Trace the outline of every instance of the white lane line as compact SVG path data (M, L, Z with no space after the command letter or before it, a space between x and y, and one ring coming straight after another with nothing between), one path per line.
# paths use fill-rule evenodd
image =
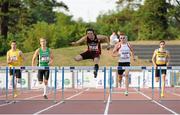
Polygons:
M9 102L4 104L0 104L0 108L1 107L15 103L13 102L15 101L11 101ZM38 95L30 97L24 99L22 100L27 100L31 99L42 96L41 94L39 95ZM29 92L25 92L23 93L27 93ZM15 102L19 102L21 101L17 101ZM90 89L85 89L88 90ZM13 94L8 94L11 95ZM49 94L50 94L50 93L49 92Z
M165 109L166 110L176 115L177 115L179 114L169 108L165 106L154 100L151 101ZM139 92L139 93L149 99L152 99L150 97L145 94L141 92Z
M6 94L4 94L0 96L0 98L6 97ZM24 92L22 94L26 94L30 92L28 91L22 91ZM13 92L9 93L8 92L8 96L14 95L11 93ZM19 93L21 94L21 92ZM18 90L18 92L19 92L19 91Z
M180 96L180 94L174 93L172 93L173 95Z
M4 94L0 96L0 98L6 97L6 94ZM11 95L13 94L8 94L8 96Z
M29 97L22 100L27 100L31 99L42 96L43 95L39 95L31 97ZM15 100L8 103L2 104L1 103L0 107L12 104L12 102L13 104ZM21 101L17 101L15 102L19 102Z
M110 96L109 94L108 99L104 113L104 115L108 115L109 108L110 100Z
M176 96L180 96L180 94L169 91L165 91Z
M42 95L41 93L40 95L32 96L21 100L27 100L32 99L37 97L41 97ZM17 101L16 100L9 102L10 103L1 104L0 107L12 104L13 103L15 102L13 101L17 102L21 102L22 101ZM50 94L49 92L48 95Z
M12 104L13 102L12 100L11 102L3 104L0 105L0 107L1 107Z
M56 104L48 107L37 112L32 115L36 115L41 113L50 109L63 103L63 101L61 101ZM78 93L67 98L65 99L68 100L77 96L83 93L84 91L82 91ZM86 89L85 91L86 91L90 89Z

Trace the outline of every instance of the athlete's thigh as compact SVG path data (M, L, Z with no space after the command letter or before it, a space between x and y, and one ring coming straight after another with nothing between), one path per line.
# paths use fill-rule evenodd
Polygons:
M11 77L13 74L13 70L10 66L9 73Z
M87 51L80 54L81 55L83 60L88 59L93 59L93 53L91 51Z
M15 70L16 78L21 78L21 71L22 70L19 69Z
M160 70L156 68L155 73L155 77L160 77Z
M162 73L160 74L165 74L166 76L166 72L167 70L166 69L162 69Z
M95 57L94 59L94 63L98 64L100 59L100 57Z
M74 59L77 61L79 61L83 60L83 57L81 55L77 55Z
M126 69L125 72L125 76L128 76L129 74L129 70Z
M43 79L44 71L42 70L38 70L38 76L37 74L38 78L38 81L43 81Z
M44 70L44 79L47 80L49 79L49 70Z

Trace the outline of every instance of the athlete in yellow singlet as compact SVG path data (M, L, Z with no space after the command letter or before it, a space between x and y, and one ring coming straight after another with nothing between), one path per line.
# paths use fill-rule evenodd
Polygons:
M160 48L156 49L154 52L152 59L153 64L156 69L155 75L156 81L157 83L159 80L160 74L160 70L157 69L158 66L169 66L170 55L169 51L165 49L165 41L160 41ZM164 97L165 81L166 75L166 69L163 69L161 70L162 74L162 86L161 97Z
M12 41L11 44L11 48L7 53L7 63L10 68L10 75L12 80L13 71L12 67L18 66L22 66L23 60L24 62L24 57L22 51L16 48L16 41ZM20 83L21 81L21 73L20 69L15 69L15 71L16 83L14 80L13 82L15 82L14 84L14 88L15 92L14 97L18 96L17 95L17 91L16 88L17 82Z

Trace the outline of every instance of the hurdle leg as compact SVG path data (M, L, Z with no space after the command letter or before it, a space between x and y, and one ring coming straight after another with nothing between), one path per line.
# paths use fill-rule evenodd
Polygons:
M154 67L152 67L152 102L154 99Z
M64 103L65 102L64 99L64 66L62 69L62 102Z
M8 76L9 78L8 74L8 70L9 70L7 66L6 68L6 103L8 103L8 89L9 91L8 84Z
M110 84L109 82L110 85L110 89L109 87L110 91L110 103L112 103L112 67L110 67L109 74L109 78Z
M174 70L174 94L176 91L176 84L177 86L176 82L177 84L176 79L176 72Z
M104 104L106 101L106 67L104 67Z
M56 66L54 72L55 70L55 74L54 78L55 76L54 81L54 103L57 103L56 98L57 92L56 94L57 88L57 68Z
M162 79L162 71L160 66L160 75L159 79L160 77L159 82L159 98L161 102L161 95L162 91L161 87L162 83L161 85Z

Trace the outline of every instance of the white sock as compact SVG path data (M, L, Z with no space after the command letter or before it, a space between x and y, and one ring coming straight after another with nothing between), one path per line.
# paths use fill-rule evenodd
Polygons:
M46 85L44 85L44 94L42 95L47 95L48 86Z

